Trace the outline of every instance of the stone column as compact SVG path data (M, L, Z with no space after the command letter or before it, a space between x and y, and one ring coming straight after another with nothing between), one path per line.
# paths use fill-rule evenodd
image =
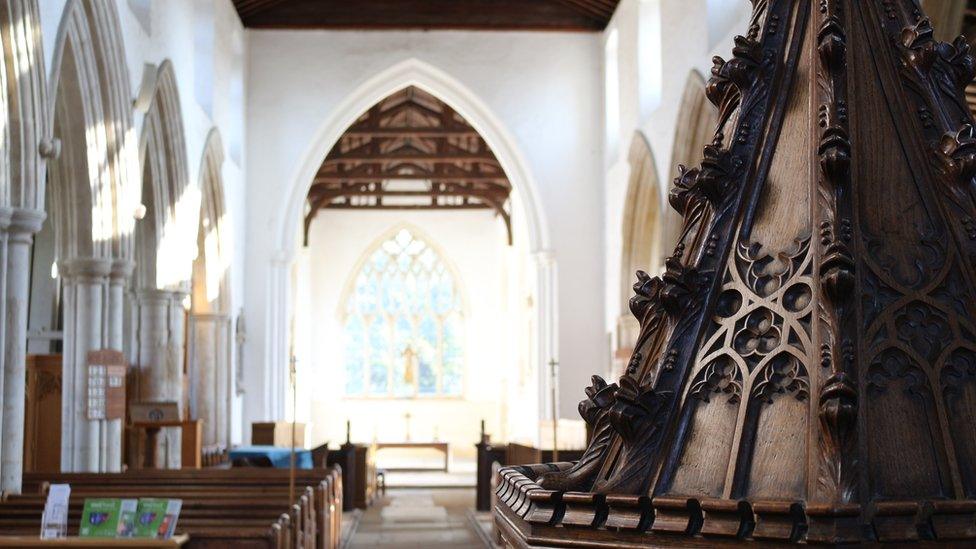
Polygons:
M20 493L23 469L24 422L26 368L26 336L28 313L31 248L34 233L39 231L46 216L43 211L17 208L12 211L7 232L5 286L3 356L4 369L2 439L2 467L2 483L0 489L7 492Z
M109 276L109 283L107 315L107 346L112 349L124 351L124 322L125 288L130 278L134 268L134 263L127 260L115 260L112 266L112 270ZM123 419L106 420L106 457L105 470L109 472L116 472L121 471L122 459L122 425Z
M137 332L139 380L139 399L146 401L173 401L182 405L182 367L183 315L181 304L183 293L156 289L141 289L136 292L137 312ZM154 445L156 453L155 464L173 468L180 468L180 430L175 427L161 430Z
M6 317L5 310L6 292L6 281L8 232L13 210L7 207L0 207L0 350L4 349L6 330ZM0 437L2 437L2 428L8 404L5 398L5 376L4 368L0 365ZM4 445L0 442L0 490L4 489L3 486L6 476L4 472Z
M108 282L113 260L105 258L73 258L60 263L63 285L64 328L62 394L62 472L99 472L107 461L104 434L105 420L88 420L87 415L87 352L105 347L106 338L105 306L107 302Z
M194 417L203 420L203 443L207 445L217 444L228 445L229 431L229 406L231 371L230 356L230 315L215 313L198 313L190 316L190 377L191 409Z

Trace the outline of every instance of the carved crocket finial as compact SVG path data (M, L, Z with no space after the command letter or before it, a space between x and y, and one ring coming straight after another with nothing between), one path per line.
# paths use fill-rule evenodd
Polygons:
M653 429L658 422L655 418L659 418L661 409L667 402L666 394L658 393L651 387L642 387L634 376L626 375L619 380L621 384L616 394L616 401L610 413L610 419L616 431L620 434L624 441L632 443L649 429Z
M537 481L544 489L562 491L584 491L589 490L602 465L605 454L609 447L613 432L608 416L609 411L615 402L615 396L619 386L615 384L608 384L599 376L594 375L591 379L591 385L585 389L587 398L580 402L578 408L580 415L590 427L593 434L590 444L579 461L571 468L564 471L552 472L541 475Z
M937 58L936 43L934 36L934 31L929 20L926 16L918 21L914 25L906 26L902 31L900 37L901 45L906 49L908 62L915 68L923 73L927 73L931 68Z
M835 186L846 185L849 180L850 168L850 156L851 146L848 134L841 124L833 124L826 128L822 134L819 149L821 169L831 184ZM825 124L830 123L829 119L825 119Z
M652 277L643 271L638 270L636 274L638 281L632 286L635 294L630 300L629 305L630 310L637 320L643 326L648 313L655 303L659 302L662 289L664 284L661 278L657 277Z
M672 257L667 259L665 264L666 268L662 281L661 300L666 311L673 316L677 316L687 307L698 288L699 279L697 270L693 267L685 265L678 258Z
M940 141L937 152L941 165L941 170L947 182L957 188L967 188L976 174L976 131L971 124L965 124L959 131L946 133Z
M976 60L971 52L971 46L964 36L959 36L952 43L940 42L936 47L940 60L948 66L955 80L954 85L957 91L962 92L965 88L976 76Z
M704 147L703 152L703 158L700 170L695 180L695 185L698 191L709 200L713 206L719 205L729 194L733 187L734 178L740 163L729 150L711 144Z
M678 176L674 179L672 188L669 193L669 203L673 209L683 216L686 216L693 203L700 199L700 194L697 187L697 178L700 171L698 168L689 168L684 165L678 165Z

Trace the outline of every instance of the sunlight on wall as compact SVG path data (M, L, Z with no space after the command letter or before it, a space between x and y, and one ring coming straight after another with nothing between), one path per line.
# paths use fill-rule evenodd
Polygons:
M111 187L111 175L109 167L109 157L104 139L105 133L104 123L100 121L87 127L85 140L88 172L88 180L91 184L92 204L92 219L91 236L93 242L111 242L115 234L113 221L114 203Z
M638 76L640 115L643 120L647 117L660 105L663 90L663 76L662 59L663 53L660 0L642 0L639 5L638 48Z
M117 217L118 235L125 237L134 233L137 219L135 214L141 203L141 185L135 184L128 184L117 190L119 194ZM139 174L139 164L136 154L138 143L134 128L129 128L125 133L123 145L119 153L122 158L118 165L129 172L125 177L124 181L132 182L141 181Z
M206 259L207 270L205 279L206 289L206 300L211 303L216 301L220 296L220 283L227 268L227 262L221 253L219 245L220 239L219 229L220 223L215 228L208 218L204 218L205 225L205 229L208 229L204 238L204 248L203 252Z
M192 264L198 253L196 242L201 197L199 189L191 186L186 188L182 196L178 199L173 216L166 218L156 257L156 280L158 288L171 288L191 279Z

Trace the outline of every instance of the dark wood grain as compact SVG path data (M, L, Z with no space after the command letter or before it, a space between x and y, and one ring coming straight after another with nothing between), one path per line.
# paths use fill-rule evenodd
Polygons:
M446 29L597 31L605 29L615 10L619 0L339 0L234 0L234 4L243 23L247 28L268 29Z
M753 18L744 36L736 37L731 59L716 58L704 94L718 110L719 125L699 167L680 167L669 201L685 217L680 239L660 278L638 273L631 310L642 326L632 360L606 405L607 439L587 449L601 466L595 478L558 473L505 475L498 494L512 494L538 486L562 492L570 526L523 524L497 500L496 521L508 546L702 546L707 544L892 543L963 547L976 542L976 218L976 126L964 92L976 73L976 61L965 38L941 43L917 3L911 0L845 1L753 0ZM624 528L587 528L582 525L604 511ZM649 497L653 523L632 508L640 497ZM591 386L580 409L585 420L594 408Z

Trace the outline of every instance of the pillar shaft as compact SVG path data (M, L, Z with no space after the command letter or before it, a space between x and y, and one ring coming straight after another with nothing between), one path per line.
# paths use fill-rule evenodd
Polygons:
M191 369L190 400L193 417L203 420L203 443L207 445L218 444L227 445L229 441L229 405L231 372L230 351L231 324L229 314L195 314L190 317L191 356Z
M141 289L136 292L136 312L139 379L138 398L144 401L171 401L183 405L183 352L184 312L181 304L186 294L180 291L149 289ZM170 468L179 468L181 464L180 451L181 438L179 429L162 429L154 448L156 455L155 463Z
M64 261L61 266L64 290L64 332L62 394L62 472L100 472L107 467L107 441L104 432L105 420L89 420L87 416L87 353L102 348L107 344L106 330L108 323L105 318L108 289L108 282L113 260L100 258L77 258Z
M132 273L134 265L131 261L121 260L116 260L113 264L109 279L108 302L108 309L107 313L108 323L107 344L109 348L119 350L124 348L123 317L125 302L125 287ZM109 472L121 472L122 458L122 419L106 420L105 438L106 442L106 463L105 469Z
M2 482L0 488L7 492L19 492L21 487L23 464L26 363L26 331L27 327L31 248L33 236L40 228L45 216L43 211L20 209L13 209L6 241L4 282L5 286L3 355L4 373L3 399L2 446Z

